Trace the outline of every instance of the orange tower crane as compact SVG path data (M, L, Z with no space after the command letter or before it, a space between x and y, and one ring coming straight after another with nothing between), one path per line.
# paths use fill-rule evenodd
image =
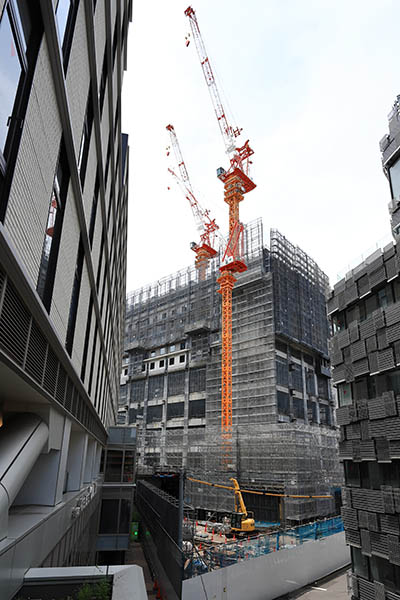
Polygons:
M222 297L222 350L221 429L223 434L230 435L232 427L232 292L236 279L235 274L245 271L247 267L244 261L243 250L243 226L240 222L239 215L239 205L245 194L253 190L256 186L249 176L250 156L254 153L247 140L243 146L236 146L235 140L241 133L242 129L230 125L225 111L222 102L207 52L202 38L194 9L190 6L185 10L185 14L189 19L192 33L205 80L209 91L226 151L230 159L230 164L227 172L222 168L217 169L217 176L224 184L224 201L229 205L229 239L220 269L221 275L218 280L220 287L218 291ZM190 37L186 37L186 47L190 42Z
M196 198L190 181L188 173L182 154L177 136L173 125L169 124L166 128L170 135L171 144L174 152L180 175L179 177L170 167L168 170L178 184L183 194L189 202L196 224L198 231L201 232L200 237L200 243L192 242L191 249L196 253L195 265L198 270L200 281L204 281L206 276L206 271L209 260L215 256L218 252L214 249L216 232L219 228L214 219L210 218L209 210L202 207ZM167 157L170 152L169 146L167 149Z

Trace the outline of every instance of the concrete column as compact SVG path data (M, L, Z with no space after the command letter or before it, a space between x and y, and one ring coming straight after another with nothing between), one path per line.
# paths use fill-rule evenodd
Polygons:
M87 448L86 458L84 470L83 483L91 483L92 479L93 471L93 467L95 455L95 441L92 439L88 439Z
M148 387L149 377L148 372L145 381L145 386L143 404L142 434L140 442L138 445L140 452L140 456L139 463L142 467L144 464L144 452L146 443L146 425L147 417L148 395Z
M94 458L93 469L92 479L94 480L98 477L100 469L101 456L102 450L102 446L97 442L95 442Z
M67 472L66 491L77 491L81 488L83 479L84 467L86 459L88 436L85 432L79 431L72 431L71 433L69 450L67 464Z
M160 447L160 466L166 466L166 433L167 411L168 385L168 372L164 375L163 396L162 424Z
M308 412L307 405L308 395L306 381L306 376L305 372L306 364L303 359L303 354L301 354L301 363L302 373L303 389L304 415L304 420L308 425Z
M40 455L34 466L25 481L14 502L15 505L27 505L31 504L53 506L59 503L62 499L64 488L68 450L71 426L70 420L55 411L51 411L56 414L50 415L49 419L50 433L48 443L50 449Z
M188 431L189 409L189 375L190 371L188 365L189 360L186 363L185 373L184 394L185 401L184 408L184 428L183 437L182 460L182 466L186 467L187 463L188 443Z
M49 435L48 426L35 414L24 414L19 416L10 423L0 429L0 539L7 537L8 513L9 508L14 501L45 445L48 440Z

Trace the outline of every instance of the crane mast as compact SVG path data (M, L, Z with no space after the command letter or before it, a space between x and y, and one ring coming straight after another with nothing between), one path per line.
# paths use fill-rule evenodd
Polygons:
M196 224L198 231L201 232L200 237L200 243L192 242L191 249L196 253L195 265L198 271L200 281L204 281L206 277L206 271L209 260L218 253L214 248L215 242L215 234L219 228L214 219L211 219L209 210L203 208L196 198L193 190L174 127L170 124L165 127L169 133L172 147L174 152L180 175L179 177L170 167L168 170L178 184L183 194L189 202ZM167 155L170 153L168 149Z
M190 5L185 11L185 15L189 18L190 26L203 73L210 95L226 151L231 162L228 169L219 168L216 175L224 184L224 200L229 206L229 239L220 269L221 274L217 281L220 285L218 292L222 297L222 330L221 389L221 430L224 438L229 441L232 428L232 293L236 279L235 274L245 271L247 267L244 261L243 244L243 226L240 222L239 213L239 205L245 194L257 187L250 178L249 173L251 163L250 158L254 152L249 145L249 139L242 146L237 146L235 140L241 134L242 128L230 126L221 98L201 33L194 9Z

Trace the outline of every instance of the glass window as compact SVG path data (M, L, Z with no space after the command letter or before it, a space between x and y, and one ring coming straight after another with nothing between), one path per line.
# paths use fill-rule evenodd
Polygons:
M118 519L119 499L102 499L101 511L99 529L99 534L103 534L118 533Z
M63 42L69 14L72 2L69 0L59 0L56 11L56 17L60 41L62 47Z
M369 578L368 563L368 558L362 554L361 549L353 547L351 547L352 561L354 572L358 575L363 577L367 580Z
M43 244L41 261L37 286L37 290L40 297L44 299L47 276L50 260L50 255L55 237L55 231L57 215L61 212L60 185L59 184L59 173L57 172L54 182L52 195L50 201L46 227L44 240Z
M166 348L164 347L162 348L160 348L160 355L161 355L165 354L166 350Z
M156 363L152 362L150 364L150 370L153 370L155 368L155 364Z
M184 363L185 361L185 355L181 355L179 358L180 363Z
M71 356L72 352L75 331L79 300L84 256L84 251L82 239L80 236L77 257L74 278L73 287L71 297L66 340L66 347L67 351Z
M131 510L131 502L126 499L120 499L120 507L119 530L119 534L125 533L129 533L129 529Z
M184 341L180 343L180 349L185 349L186 345L185 341Z
M398 201L400 198L400 160L396 160L398 161L389 169L390 179L392 191L392 197Z
M170 352L171 352L175 351L176 347L174 344L172 345L170 345Z
M167 419L182 417L184 416L184 402L175 402L177 403L172 403L167 405Z
M289 396L286 392L277 391L277 399L278 411L280 414L289 415L290 405Z
M304 419L304 402L302 399L294 397L293 400L293 411L294 417L302 419Z
M159 362L159 366L160 368L164 367L165 363L165 362L164 360L160 360Z
M5 145L13 111L15 99L21 75L23 68L16 37L13 33L10 19L11 13L9 9L5 9L0 24L0 151L4 154Z
M346 480L346 484L353 486L360 486L360 464L349 461L344 461L345 476Z
M189 418L200 418L205 417L205 399L200 399L198 400L193 400L189 402Z
M176 358L172 357L169 359L169 365L174 365L175 359Z
M157 405L155 406L148 406L147 411L147 423L157 422L162 420L162 405Z
M352 394L352 388L350 383L340 383L342 384L338 384L337 389L338 389L339 407L340 407L352 404L353 399Z
M125 451L124 463L123 474L123 481L129 483L133 483L134 463L134 452L132 451L127 451L129 450Z
M387 388L394 391L396 395L400 393L400 370L396 370L387 374L388 382Z
M277 356L276 359L276 380L278 385L288 386L289 381L288 366L287 360Z
M121 480L122 464L123 452L116 450L108 450L106 458L105 479L104 477L105 482L120 482Z
M106 49L105 49L102 68L102 73L99 88L100 115L102 113L104 102L106 88L107 78L107 56Z
M345 315L344 311L339 313L335 313L332 317L332 334L334 335L340 331L345 328Z

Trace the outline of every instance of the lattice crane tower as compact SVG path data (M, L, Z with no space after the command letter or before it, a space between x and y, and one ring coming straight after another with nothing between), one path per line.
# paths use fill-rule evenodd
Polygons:
M253 153L248 140L241 146L237 148L235 140L241 133L242 129L230 125L224 109L218 88L200 31L196 15L194 9L189 6L185 11L185 15L189 18L192 34L196 47L203 73L211 98L226 151L230 159L230 165L227 171L222 168L217 169L217 175L224 184L224 201L229 205L229 239L220 269L221 274L218 280L220 287L218 291L222 297L222 358L221 429L223 434L230 435L232 427L232 292L236 279L235 274L245 271L247 267L244 261L243 252L243 226L240 222L239 215L239 205L245 194L257 187L249 177L250 157ZM186 45L190 45L190 38L186 37Z

